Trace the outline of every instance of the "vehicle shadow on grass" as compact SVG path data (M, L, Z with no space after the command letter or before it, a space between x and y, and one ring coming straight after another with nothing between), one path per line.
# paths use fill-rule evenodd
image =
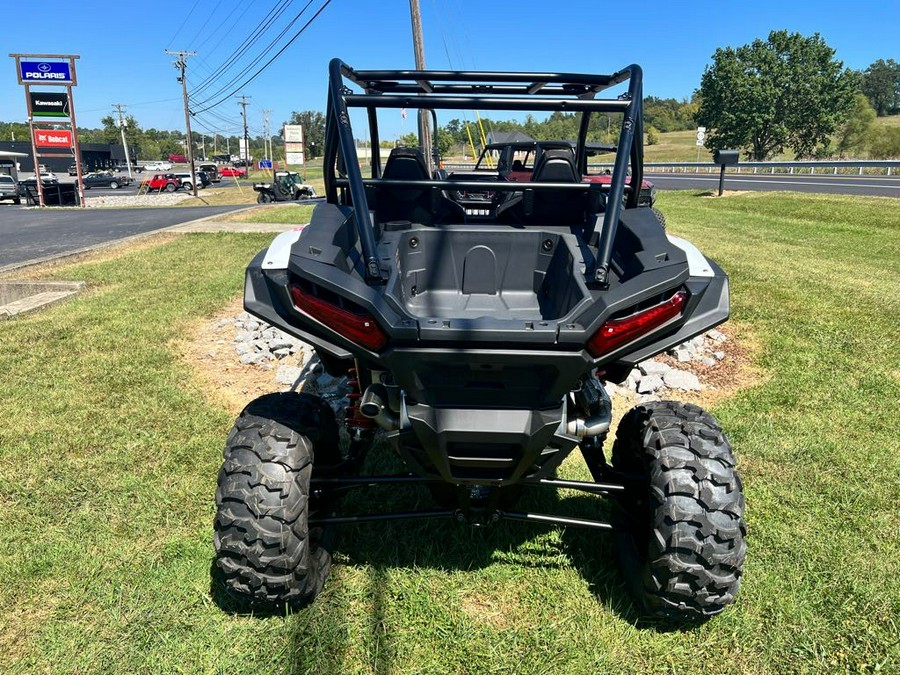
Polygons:
M597 602L633 626L661 632L685 630L688 626L644 619L632 601L616 562L617 535L579 527L563 529L559 540L536 539L552 527L541 524L504 521L481 529L449 519L440 520L369 523L342 527L335 553L335 563L323 592L312 605L290 615L292 643L289 648L292 672L342 673L356 670L360 660L371 673L394 672L394 651L385 610L391 599L390 578L392 570L413 568L446 571L466 571L485 568L501 560L534 569L556 569L567 565L558 563L566 558L585 580ZM561 495L554 489L529 487L515 505L515 510L610 521L616 515L610 500L587 495ZM426 488L410 486L399 488L365 488L344 497L337 511L342 514L435 509L434 501ZM237 612L233 603L221 590L213 596L219 606L227 612ZM389 461L365 468L367 473L403 471ZM367 611L360 620L360 607Z

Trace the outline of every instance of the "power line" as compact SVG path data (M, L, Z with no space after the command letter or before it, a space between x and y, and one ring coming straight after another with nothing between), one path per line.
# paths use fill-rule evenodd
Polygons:
M197 7L200 1L201 0L195 0L194 3L182 22L179 26L174 35L170 39L168 43L167 49L171 46L174 41L178 36Z
M258 53L241 71L230 80L219 88L216 92L208 96L202 101L197 105L202 105L214 98L224 91L238 80L259 63L274 47L288 31L313 3L314 0L309 0L300 11L263 50Z
M186 44L194 44L208 24L213 17L217 15L218 10L222 3L222 0L218 0L216 4L211 10L208 15L206 19L201 25L190 40Z
M215 29L213 29L205 39L197 45L198 51L208 43L212 36L218 34L220 37L212 47L205 52L211 54L215 53L224 40L232 34L235 27L254 4L246 1L242 12L232 23L226 31L220 30L241 6L236 4L232 10Z
M219 105L229 98L236 92L243 88L255 79L272 63L307 29L333 0L325 0L324 4L315 13L281 49L275 54L260 68L251 76L228 94L197 112L203 112Z
M213 75L199 84L191 94L195 96L212 85L217 80L225 75L229 69L241 59L265 33L272 25L286 10L292 0L281 0L274 9L263 18L251 32L249 36L240 43L241 47L234 52L228 59L214 71Z

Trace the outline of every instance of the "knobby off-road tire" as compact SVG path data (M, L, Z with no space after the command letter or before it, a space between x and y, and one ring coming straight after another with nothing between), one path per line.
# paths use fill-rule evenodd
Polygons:
M310 499L310 483L314 470L340 462L338 430L332 409L318 397L307 394L289 392L269 394L252 401L238 417L225 445L216 496L217 512L214 523L215 569L225 592L245 610L278 611L286 607L298 608L311 603L322 589L331 565L331 552L336 534L334 528L308 528L309 514L324 506Z
M647 614L679 621L700 621L721 612L733 600L738 589L745 553L744 501L741 480L735 469L735 460L729 443L717 421L697 406L675 402L652 402L632 408L623 418L618 428L612 460L617 469L646 477L649 488L631 491L622 498L622 504L634 519L631 533L619 537L619 560L633 597Z
M666 218L664 214L657 208L653 207L652 211L654 215L664 230L666 229Z

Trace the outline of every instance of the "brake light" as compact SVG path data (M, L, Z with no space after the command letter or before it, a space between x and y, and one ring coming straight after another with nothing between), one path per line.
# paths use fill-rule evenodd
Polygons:
M669 299L659 304L635 313L626 317L606 321L587 343L587 349L593 357L600 357L681 315L687 300L688 296L687 291L682 290L677 292Z
M296 308L332 329L345 338L372 351L380 351L389 341L372 316L366 314L358 313L336 306L303 290L298 284L291 283L289 288L292 299Z

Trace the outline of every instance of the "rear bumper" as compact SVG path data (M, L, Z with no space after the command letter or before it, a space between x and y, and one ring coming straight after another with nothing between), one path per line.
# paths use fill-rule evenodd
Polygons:
M546 410L438 408L420 404L405 406L402 412L401 429L388 435L393 444L417 474L458 485L487 485L500 486L516 483L525 477L542 478L550 474L577 445L578 438L565 433L566 404L562 403L557 408Z

